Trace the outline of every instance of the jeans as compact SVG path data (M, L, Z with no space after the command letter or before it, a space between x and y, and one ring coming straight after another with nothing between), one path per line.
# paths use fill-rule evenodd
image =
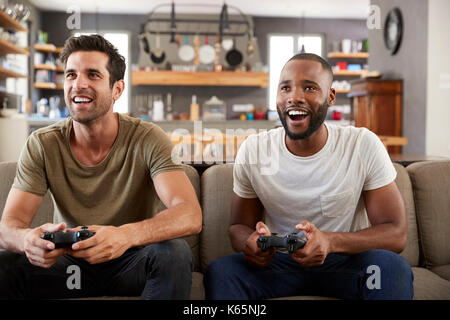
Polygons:
M192 281L193 257L189 245L181 238L167 241L129 249L119 258L106 262L92 265L83 259L75 258L69 255L61 256L51 268L47 269L32 265L25 256L7 252L2 253L2 261L11 260L0 267L0 299L50 299L104 296L139 296L143 299L189 299Z
M243 253L238 253L215 260L207 268L204 279L206 299L222 300L223 299L254 300L303 295L332 297L351 300L362 299L413 299L413 274L409 264L403 257L390 251L382 250L370 250L355 255L329 254L322 265L311 267L303 267L292 259L289 254L277 252L271 263L268 267L261 267L250 265L244 258Z

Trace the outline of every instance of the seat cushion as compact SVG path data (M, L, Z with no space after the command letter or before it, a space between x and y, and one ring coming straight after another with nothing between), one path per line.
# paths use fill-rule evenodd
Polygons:
M419 267L412 268L414 276L414 299L417 300L450 300L450 281L442 278L428 269Z
M430 269L439 266L450 264L450 160L442 161L431 161L415 163L407 167L413 187L414 193L415 208L418 222L419 232L423 254L426 266Z
M450 265L444 265L440 266L434 267L430 269L433 273L435 273L441 277L445 279L450 281Z

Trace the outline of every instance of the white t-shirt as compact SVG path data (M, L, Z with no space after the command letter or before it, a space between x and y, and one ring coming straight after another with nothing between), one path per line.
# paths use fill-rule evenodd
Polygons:
M322 231L346 232L358 230L369 226L362 195L362 190L373 190L387 185L396 179L396 171L383 144L375 134L367 129L350 126L343 127L330 124L326 124L328 136L325 146L316 154L306 157L295 156L287 148L285 142L285 129L281 127L248 137L241 146L237 154L234 167L234 193L243 198L259 198L264 207L264 219L271 232L284 235L293 231L298 223L306 219Z

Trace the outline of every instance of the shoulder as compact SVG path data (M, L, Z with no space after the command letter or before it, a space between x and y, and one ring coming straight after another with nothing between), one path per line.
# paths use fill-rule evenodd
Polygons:
M165 136L164 131L160 127L155 124L151 122L144 121L140 118L136 118L123 114L119 114L121 124L125 132L131 132L135 135L140 136Z
M380 142L380 141L376 134L364 127L345 126L341 126L333 124L327 124L328 131L330 129L332 135L336 137L337 144L345 144L348 148L349 146L358 147L366 147L370 145Z
M43 127L36 130L31 133L28 139L30 141L40 142L42 144L47 142L52 141L56 138L64 136L64 132L69 128L71 122L71 118L66 118L59 121L49 126Z

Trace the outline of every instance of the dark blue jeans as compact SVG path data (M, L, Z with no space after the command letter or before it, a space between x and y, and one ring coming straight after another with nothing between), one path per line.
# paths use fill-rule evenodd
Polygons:
M382 250L371 250L355 255L333 254L328 255L323 265L312 267L303 267L292 259L288 254L277 253L268 267L259 267L250 265L244 258L242 253L238 253L215 260L207 268L204 279L206 294L206 299L254 300L304 295L333 297L343 299L413 299L413 274L409 264L403 257L390 251Z
M25 255L19 255L8 252L2 252L2 261L10 260L0 266L0 299L48 299L71 298L103 296L139 296L143 299L189 299L192 281L193 261L192 253L188 244L183 239L175 239L138 248L132 248L128 250L119 258L103 263L92 265L83 259L78 259L68 255L63 256L49 269L42 268L30 264ZM79 285L74 277L79 275Z

